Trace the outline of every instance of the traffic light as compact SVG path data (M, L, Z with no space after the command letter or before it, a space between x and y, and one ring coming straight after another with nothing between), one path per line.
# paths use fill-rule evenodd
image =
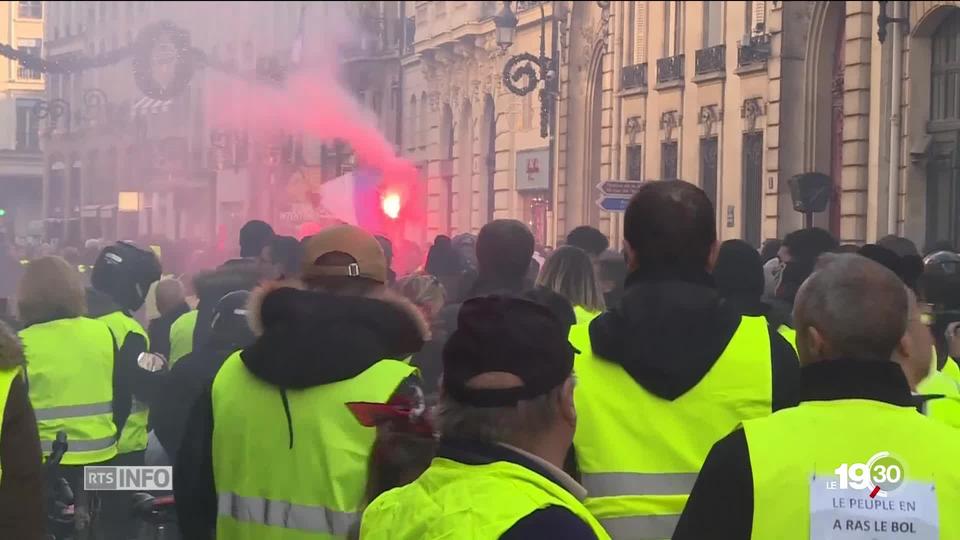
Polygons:
M0 217L5 217L7 212L6 211L4 208L0 208Z

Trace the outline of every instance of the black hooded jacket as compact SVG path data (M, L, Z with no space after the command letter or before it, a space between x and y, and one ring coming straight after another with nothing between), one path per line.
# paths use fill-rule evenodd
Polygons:
M350 379L385 358L405 359L420 349L429 333L427 324L413 304L386 292L376 298L339 296L296 289L281 284L261 288L254 292L250 309L251 325L258 337L255 343L243 350L240 357L247 369L257 377L277 387L278 395L285 396L284 389L310 388ZM213 474L212 450L213 418L211 391L209 384L193 408L176 460L174 481L180 527L185 540L211 538L216 519L217 503ZM422 391L415 376L401 383L396 392L416 400L422 400ZM277 420L289 423L291 448L296 436L289 418ZM318 421L323 421L324 411L316 411ZM309 471L304 471L305 478L309 478Z
M195 349L204 345L209 336L214 309L221 298L231 292L241 290L249 291L254 289L263 276L256 260L244 259L235 259L226 262L215 270L202 272L195 275L193 283L198 299L197 310L197 317L193 335L193 345Z
M675 400L696 386L710 370L724 351L740 324L741 316L737 309L725 302L713 286L711 277L705 272L679 272L649 273L635 272L628 277L627 288L619 308L602 314L591 323L590 332L592 348L597 355L622 366L638 384L651 393L666 400ZM795 405L799 382L799 363L793 350L784 339L770 329L774 410Z

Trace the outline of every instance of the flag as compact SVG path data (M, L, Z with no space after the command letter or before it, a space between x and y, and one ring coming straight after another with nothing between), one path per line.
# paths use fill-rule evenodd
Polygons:
M307 4L303 3L301 7L297 33L292 46L290 61L291 66L296 66L301 62L304 36L304 21Z

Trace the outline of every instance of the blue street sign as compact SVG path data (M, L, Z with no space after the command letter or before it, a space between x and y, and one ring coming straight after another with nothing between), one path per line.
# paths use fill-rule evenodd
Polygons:
M611 212L623 212L627 209L630 199L622 196L606 196L597 200L598 206L602 209Z

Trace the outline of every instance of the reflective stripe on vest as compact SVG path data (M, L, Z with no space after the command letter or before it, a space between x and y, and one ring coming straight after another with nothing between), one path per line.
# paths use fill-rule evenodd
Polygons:
M608 540L610 536L577 498L555 481L515 463L500 461L479 465L464 464L444 457L436 457L423 474L410 484L383 493L370 504L363 514L360 535L365 540L439 540L458 539L491 540L499 538L519 521L537 510L551 506L565 508L591 528L598 540Z
M770 415L772 406L772 377L769 327L765 318L745 316L721 355L699 383L677 398L670 400L654 395L632 378L621 365L595 356L587 335L571 341L582 353L574 360L578 383L575 388L578 424L574 440L575 455L588 495L585 505L616 538L660 539L672 536L671 527L680 515L700 469L712 445L746 419ZM629 535L617 534L629 528Z
M646 540L658 540L672 537L680 518L679 513L669 515L654 515L601 519L599 520L604 529L615 539Z
M4 368L0 369L0 422L1 424L4 417L6 404L9 397L9 392L16 377L22 373L22 368L19 366L11 368ZM0 482L2 482L2 469L0 469ZM0 429L0 436L2 436L2 429Z
M582 475L582 483L592 497L626 496L639 494L654 495L688 495L692 489L697 477L697 473L593 473Z
M113 397L114 341L107 325L100 321L80 317L69 319L62 319L30 326L19 333L24 345L29 397L34 408L43 454L49 454L58 431L64 431L68 439L68 448L62 460L63 465L83 465L103 462L116 456L117 429L113 421Z
M341 532L344 519L324 521L308 510L319 509L326 516L359 516L365 494L369 462L377 429L362 426L344 404L353 401L385 403L405 378L416 372L414 368L398 360L381 360L352 379L301 389L286 389L284 401L279 388L255 376L248 370L237 351L227 359L215 377L212 388L213 428L212 452L215 486L221 504L216 523L218 536L232 540L301 539L304 535L287 526L292 523L334 527ZM285 510L297 510L296 521L292 522L277 517ZM321 533L320 538L343 538L340 534ZM242 513L238 519L232 508Z
M60 419L95 415L112 413L112 402L103 402L83 405L67 406L63 406L40 409L35 409L35 416L37 421Z
M218 515L231 517L236 521L286 529L292 529L312 533L339 536L346 536L360 517L356 512L340 512L320 506L310 506L263 498L239 496L233 493L219 493L218 498Z
M147 433L148 413L148 407L137 399L133 397L131 410L121 430L117 445L119 454L123 454L145 450L147 446L148 437ZM147 349L149 351L149 337L142 327L136 320L120 311L116 311L98 318L109 326L117 343L117 347L121 347L129 334L138 334L144 338Z
M751 466L753 493L752 539L807 540L815 536L811 534L810 483L814 476L826 483L837 478L836 469L842 464L865 463L879 452L889 452L902 466L903 481L933 483L938 508L917 508L910 516L939 516L939 539L960 538L960 489L960 470L947 456L960 456L960 432L924 417L911 406L902 407L882 402L863 399L802 402L799 406L782 410L767 418L744 421L743 426ZM847 530L837 537L866 538L875 536L870 533L855 533ZM918 538L931 536L904 534L903 538ZM843 499L843 490L836 490L836 499ZM869 517L880 521L881 513Z
M89 452L105 450L109 449L116 444L116 437L107 437L107 438L88 440L68 440L68 450L71 452ZM40 443L42 451L46 453L52 452L54 441L50 440L42 440Z

